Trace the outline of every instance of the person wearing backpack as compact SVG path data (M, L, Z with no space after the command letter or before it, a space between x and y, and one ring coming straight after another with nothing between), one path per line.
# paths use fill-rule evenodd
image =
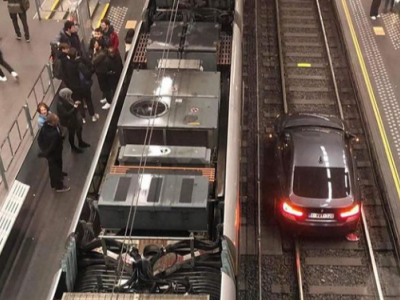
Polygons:
M7 5L10 16L12 20L13 26L15 31L16 37L17 40L21 40L21 31L18 22L18 16L21 21L23 26L25 39L28 43L30 42L30 38L29 29L27 21L27 10L29 9L30 5L30 4L29 0L4 0L8 2Z
M64 63L67 58L70 47L67 43L63 43L58 46L58 49L55 55L53 63L53 76L58 79L64 81L64 77L63 66Z
M99 119L99 115L95 114L91 94L91 84L92 86L91 77L94 71L92 70L91 64L82 58L77 56L77 52L75 48L70 48L70 49L67 55L67 59L63 61L64 82L69 89L72 90L74 100L77 101L78 100L83 103L85 102L87 106L93 122L95 122ZM81 104L80 109L83 123L86 123L84 106Z

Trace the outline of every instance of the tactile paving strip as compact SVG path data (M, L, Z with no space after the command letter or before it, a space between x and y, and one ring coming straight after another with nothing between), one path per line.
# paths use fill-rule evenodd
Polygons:
M367 61L371 71L373 79L377 88L379 100L383 107L384 116L388 124L390 135L395 145L398 159L400 156L400 136L399 132L400 126L400 118L397 117L400 115L400 106L397 100L391 83L378 47L374 33L370 23L370 20L363 8L361 0L350 0L350 5L353 17L354 17L361 41L362 46L365 50Z
M395 50L399 50L400 48L400 20L398 15L396 14L391 13L389 14L384 14L382 17L383 20L388 34Z
M149 36L149 34L145 33L146 34L141 34L138 43L137 48L134 54L133 61L135 63L145 63L147 62L146 55L147 43Z
M227 35L225 34L221 34L220 41L219 54L218 52L217 64L220 65L230 65L231 61L231 56L232 40L232 36Z
M116 32L119 33L123 25L124 25L125 19L128 9L127 7L111 7L108 12L107 14L107 18L110 22Z

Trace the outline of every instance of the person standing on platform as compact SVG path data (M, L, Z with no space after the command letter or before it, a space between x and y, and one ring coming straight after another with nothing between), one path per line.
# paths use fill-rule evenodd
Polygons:
M71 151L74 153L81 153L83 152L80 148L87 148L91 145L83 141L82 136L82 130L83 132L82 124L82 120L80 115L78 112L78 106L82 104L78 101L73 102L72 96L72 92L69 88L65 88L59 91L59 97L57 104L57 110L60 117L60 121L61 125L67 127L68 131L69 138L69 142L71 146ZM75 146L75 135L77 135L79 148L78 147Z
M380 17L379 11L379 8L381 4L381 0L372 0L372 2L370 10L370 16L372 20L377 20L375 19Z
M103 39L100 39L94 42L94 51L92 61L98 81L100 89L102 92L104 98L99 101L105 105L101 108L105 110L110 109L110 104L112 100L112 91L109 82L107 73L108 71L107 55L107 51L104 47Z
M63 177L68 175L62 171L62 163L63 138L59 124L59 117L55 114L49 114L46 121L40 131L38 137L38 141L39 147L41 151L38 156L46 158L48 162L49 173L50 179L50 186L58 192L66 192L70 190L70 187L65 186L63 183Z
M118 35L115 31L113 27L108 19L103 19L102 18L100 27L105 38L105 39L109 39L109 45L106 46L106 48L112 47L115 51L115 52L119 52L119 39Z
M29 29L27 21L27 10L29 9L30 5L30 4L29 0L4 0L8 2L7 6L14 28L16 34L16 38L17 40L21 40L21 33L20 28L18 22L18 15L22 23L24 30L24 34L26 42L30 43L30 38Z
M110 47L108 50L108 54L106 60L107 61L108 69L107 74L112 97L113 97L116 91L116 90L120 76L122 72L123 66L122 60L120 54Z
M14 70L4 59L3 54L0 48L0 66L4 67L16 80L18 79L18 75ZM0 81L5 82L7 81L7 78L1 68L0 69ZM0 40L1 42L1 37Z
M94 70L90 62L85 59L81 57L77 57L77 52L75 48L70 48L66 58L63 62L62 65L64 77L64 82L69 89L73 92L72 98L76 101L80 101L82 104L86 103L88 110L93 122L95 122L99 119L99 115L95 113L92 101L91 92L91 88L92 82L91 78ZM85 110L83 105L80 105L82 120L84 124L86 123L85 118Z
M93 35L89 43L89 58L92 59L94 52L94 46L95 42L101 39L103 41L103 45L105 49L109 47L109 39L104 37L102 32L101 28L96 28L93 33Z
M44 102L40 102L37 107L37 111L39 115L38 116L38 125L39 129L41 129L46 121L47 121L47 118L51 113L48 106Z
M77 34L77 30L74 22L69 20L64 23L64 27L50 44L53 47L58 46L63 43L68 44L71 48L75 48L80 56L82 51L81 46L79 35Z

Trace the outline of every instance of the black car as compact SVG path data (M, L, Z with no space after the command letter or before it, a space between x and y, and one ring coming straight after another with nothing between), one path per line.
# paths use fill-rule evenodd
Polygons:
M275 212L282 225L296 229L314 229L318 232L324 233L325 229L331 228L340 233L346 234L355 230L360 218L361 204L360 193L355 168L355 163L352 152L353 136L347 132L341 119L313 114L292 114L279 116L275 124L276 146L276 159L279 184L278 196L275 200Z

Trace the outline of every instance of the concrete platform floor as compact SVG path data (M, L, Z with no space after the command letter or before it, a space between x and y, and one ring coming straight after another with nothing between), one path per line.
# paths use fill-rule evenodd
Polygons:
M50 48L49 43L61 28L63 24L58 22L33 20L33 17L36 12L33 2L28 12L28 23L30 31L31 42L27 44L23 38L21 41L16 40L13 25L8 13L7 2L0 1L0 35L3 39L0 43L0 49L2 50L5 60L13 67L20 77L19 81L15 81L8 72L3 69L8 78L8 82L0 82L0 117L1 121L0 132L0 143L4 139L19 111L27 100L27 97L36 79L39 75L40 71L47 62L50 54ZM22 23L20 27L22 31ZM31 98L30 101L35 101Z

